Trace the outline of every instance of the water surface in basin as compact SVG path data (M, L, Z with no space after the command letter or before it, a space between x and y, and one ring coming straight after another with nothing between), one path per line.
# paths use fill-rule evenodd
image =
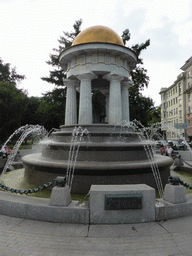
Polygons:
M24 190L28 189L32 189L36 187L35 186L28 183L29 182L24 181L24 174L25 170L23 167L22 169L18 169L10 172L5 173L2 179L2 184L3 184L11 188ZM28 193L27 196L39 197L46 198L50 198L51 194L51 189L45 189L41 191L39 191L36 193ZM86 195L81 195L71 194L71 196L72 200L83 201L84 201L88 200Z

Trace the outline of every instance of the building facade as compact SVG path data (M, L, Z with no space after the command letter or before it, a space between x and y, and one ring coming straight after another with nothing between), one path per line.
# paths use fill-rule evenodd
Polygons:
M164 133L164 138L167 140L176 140L178 139L178 135L177 131L179 127L180 128L182 127L177 124L183 124L185 121L185 73L181 73L177 78L173 85L167 88L162 88L160 92L161 98L161 115L162 129ZM184 137L185 133L184 129L179 129L179 132L183 134Z
M186 134L186 138L188 141L192 141L192 57L190 57L181 68L185 73L185 90L186 94L185 98L186 102L186 106L185 113L186 113L185 117L185 121L187 125Z
M166 88L161 88L160 94L161 96L161 116L162 128L164 135L165 140L175 140L179 139L178 132L183 135L187 141L192 141L192 57L190 57L181 68L184 72L177 76L176 81L170 87Z

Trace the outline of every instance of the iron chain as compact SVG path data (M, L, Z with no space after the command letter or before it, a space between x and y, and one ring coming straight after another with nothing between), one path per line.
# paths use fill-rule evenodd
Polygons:
M174 185L179 185L180 184L189 189L192 189L192 185L190 185L183 181L177 176L170 176L168 180L169 182L169 184Z
M48 188L48 187L52 186L55 182L55 180L51 181L53 182L48 182L48 183L38 187L39 188L36 188L25 190L11 188L5 185L0 183L0 188L1 188L6 191L8 191L12 193L26 194L31 193L35 193L39 191L41 191Z

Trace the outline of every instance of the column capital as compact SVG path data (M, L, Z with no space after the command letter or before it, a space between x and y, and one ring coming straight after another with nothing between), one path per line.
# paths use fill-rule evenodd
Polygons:
M129 80L125 80L121 81L122 90L123 89L129 89L132 85L133 87L134 82L133 84L133 81Z
M79 75L76 77L80 80L89 79L87 80L92 80L97 78L98 76L96 74L92 73L85 73L80 75Z
M128 83L129 87L133 86L134 84L135 83L131 80L128 80Z
M119 81L119 82L123 80L124 78L124 77L117 74L107 74L109 75L105 75L103 78L108 80L111 81Z
M63 84L68 87L72 87L70 86L75 87L79 86L79 81L74 79L75 80L63 78L62 81L63 79Z

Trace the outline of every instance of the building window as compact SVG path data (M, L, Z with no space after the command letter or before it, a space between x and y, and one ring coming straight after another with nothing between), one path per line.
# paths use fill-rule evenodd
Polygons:
M190 115L190 107L188 107L188 112Z
M181 84L179 82L179 95L181 95Z
M188 78L192 77L190 75L190 70L188 73Z
M188 94L188 102L190 102L190 94Z
M179 101L179 106L181 106L182 102L180 98Z
M179 118L182 118L182 110L179 110Z

